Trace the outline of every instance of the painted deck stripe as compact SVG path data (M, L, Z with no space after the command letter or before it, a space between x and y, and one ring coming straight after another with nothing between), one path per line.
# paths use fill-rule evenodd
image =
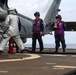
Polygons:
M26 57L14 59L10 59L0 60L0 62L8 62L19 61L30 60L39 58L42 57L36 54L24 54L26 55L30 55L30 57Z
M55 54L49 54L51 55L46 55L44 56L49 56L60 57L67 57L67 55Z
M4 71L0 70L0 73L4 74L2 73L8 73L8 71Z
M76 55L71 55L71 57L76 57Z
M69 68L73 69L76 69L76 66L62 66L59 65L55 66L52 67L56 68L64 68L71 69Z

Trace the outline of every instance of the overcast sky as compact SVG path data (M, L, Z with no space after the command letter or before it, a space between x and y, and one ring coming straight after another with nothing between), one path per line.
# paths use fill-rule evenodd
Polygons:
M44 18L46 14L47 10L48 12L49 7L53 0L8 0L9 6L10 7L15 7L18 11L20 13L29 17L34 18L33 14L35 11L39 11L41 14L41 18ZM62 0L61 4L60 5L61 12L60 13L62 16L64 21L76 21L76 0Z

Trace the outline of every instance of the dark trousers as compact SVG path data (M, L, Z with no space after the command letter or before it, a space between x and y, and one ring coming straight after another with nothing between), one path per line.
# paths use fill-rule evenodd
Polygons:
M34 33L32 36L32 51L35 51L36 49L36 40L37 38L39 43L40 49L40 53L43 49L43 45L42 36L41 37L40 33Z
M55 38L56 48L55 46L57 52L58 50L58 49L60 46L60 42L61 42L63 50L64 52L66 47L64 36L60 35L56 35Z

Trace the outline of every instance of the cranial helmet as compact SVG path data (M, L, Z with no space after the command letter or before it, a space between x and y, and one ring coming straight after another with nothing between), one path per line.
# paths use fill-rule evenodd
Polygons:
M17 14L17 10L14 8L9 8L8 11L10 14Z
M62 19L61 15L57 15L56 18L57 19L58 18Z
M11 11L15 11L16 9L12 7L7 10Z
M34 15L35 16L40 16L40 13L39 12L35 12Z

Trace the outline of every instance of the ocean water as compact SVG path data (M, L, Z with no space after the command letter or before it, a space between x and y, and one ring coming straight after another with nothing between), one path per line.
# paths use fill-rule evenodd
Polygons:
M72 49L76 49L76 32L75 31L67 32L69 31L65 32L65 40L67 48L66 46L66 48ZM44 48L55 48L55 41L54 37L54 33L53 31L53 35L49 35L49 34L42 37L44 45ZM23 45L25 45L25 47L32 47L32 39L30 37L28 40L27 38L27 42ZM38 40L36 45L37 49L39 47ZM61 46L60 47L61 49Z
M66 48L69 49L76 49L76 44L66 44ZM44 44L44 48L55 48L55 44ZM25 44L25 47L32 47L32 44ZM39 44L38 45L37 43L36 48L39 48ZM62 46L59 47L62 48Z

